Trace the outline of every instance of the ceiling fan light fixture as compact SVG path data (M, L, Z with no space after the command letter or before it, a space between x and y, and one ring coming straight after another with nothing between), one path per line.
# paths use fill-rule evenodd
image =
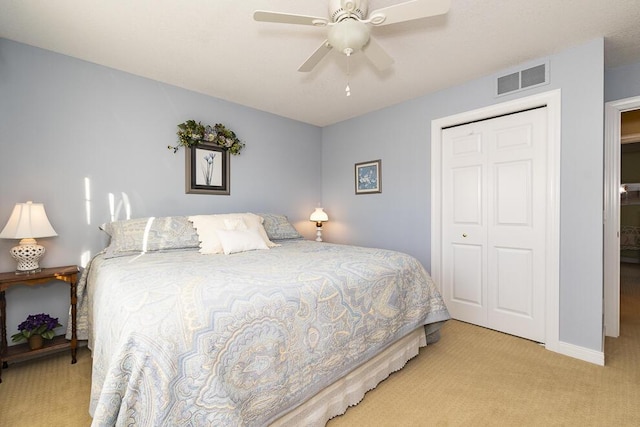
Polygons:
M369 40L369 29L366 25L359 21L354 19L346 19L329 27L328 40L332 47L345 54L361 50L363 46L365 46Z

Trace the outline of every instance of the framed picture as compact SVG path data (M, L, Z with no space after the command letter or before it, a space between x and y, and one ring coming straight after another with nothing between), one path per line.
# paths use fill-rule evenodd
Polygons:
M186 193L195 194L205 194L226 195L230 195L230 155L228 151L217 145L202 143L186 150L186 165L185 169L186 173L185 179L186 189Z
M381 160L374 160L355 164L355 193L360 194L381 193Z

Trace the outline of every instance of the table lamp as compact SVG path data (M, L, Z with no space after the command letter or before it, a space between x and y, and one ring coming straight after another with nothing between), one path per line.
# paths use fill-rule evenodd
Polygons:
M18 246L11 248L10 252L13 258L18 262L16 270L16 274L30 274L40 272L39 259L45 254L45 248L37 243L35 239L39 238L57 236L47 217L43 203L34 203L29 201L25 203L17 203L6 225L0 234L0 238L11 239L21 239Z
M317 231L316 236L316 241L321 242L322 240L321 234L322 234L321 228L322 226L322 222L328 221L328 215L324 212L322 207L318 207L310 216L310 221L316 222Z

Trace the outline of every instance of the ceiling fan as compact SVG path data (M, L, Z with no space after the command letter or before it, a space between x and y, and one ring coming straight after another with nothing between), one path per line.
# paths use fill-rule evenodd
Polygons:
M254 12L255 21L328 27L327 38L320 46L300 67L297 71L306 72L311 71L331 49L336 49L349 57L355 52L362 51L365 55L381 72L391 66L393 60L375 40L370 34L371 27L389 25L444 14L449 10L451 0L412 0L375 10L368 14L368 7L367 0L329 0L329 17L327 18L259 10Z

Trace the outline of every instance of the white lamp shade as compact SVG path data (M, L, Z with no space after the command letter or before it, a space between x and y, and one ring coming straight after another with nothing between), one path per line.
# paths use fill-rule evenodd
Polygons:
M23 239L48 237L57 236L57 234L48 220L43 203L34 203L29 201L25 203L17 203L6 225L0 234L0 238L11 239Z
M319 207L315 209L315 210L310 216L310 221L321 222L328 221L328 215L324 212L322 207Z

